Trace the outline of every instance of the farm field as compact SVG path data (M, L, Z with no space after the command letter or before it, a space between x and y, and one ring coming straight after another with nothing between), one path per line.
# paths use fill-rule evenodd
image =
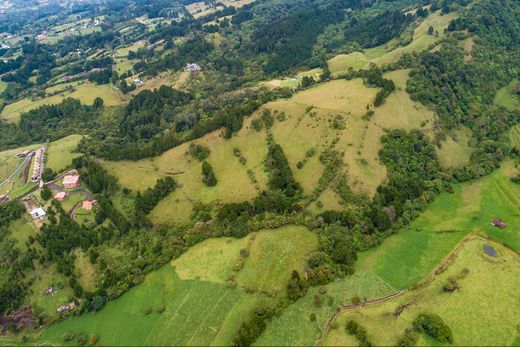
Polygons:
M491 174L471 183L458 184L454 186L454 193L441 193L423 214L412 223L410 228L414 230L436 232L443 232L460 231L481 233L499 241L515 251L520 251L520 205L520 185L513 183L509 178L517 171L512 161L506 161L501 168ZM490 225L491 221L497 218L503 220L508 226L504 229L499 229Z
M499 90L496 95L494 100L495 104L502 106L511 111L520 108L520 98L515 94L519 84L520 83L518 79L514 79L509 85L504 87Z
M72 163L72 160L80 155L80 153L73 153L82 137L81 135L71 135L56 141L50 143L48 147L47 153L47 157L46 166L56 172L60 172Z
M43 105L56 104L60 103L64 98L69 97L75 98L86 104L92 104L96 97L101 97L104 101L106 106L110 106L123 104L127 101L122 97L108 85L96 85L89 83L85 83L75 88L77 89L72 92L59 94L33 101L28 99L23 99L11 104L6 105L1 114L0 117L6 121L14 123L18 122L20 115L23 113L39 107Z
M448 268L425 286L383 303L345 311L340 316L335 327L323 341L323 345L344 345L358 342L347 335L344 328L347 320L353 319L366 328L369 340L376 345L395 345L418 314L425 312L439 314L453 332L455 345L511 345L517 336L517 318L516 306L520 298L520 293L516 289L520 283L520 260L517 254L502 246L475 237L465 244ZM450 276L458 276L469 269L468 275L458 280L461 288L451 293L442 290ZM420 333L417 345L438 345L435 341ZM390 317L399 305L410 303L415 302L401 313L397 319ZM491 246L498 252L495 258L484 253L483 246ZM501 324L504 322L511 322L511 324Z
M415 282L429 274L442 259L447 256L456 244L464 237L465 233L439 233L417 232L408 230L399 233L387 239L378 247L367 252L360 253L355 272L353 276L349 276L325 286L327 294L320 294L320 288L311 288L306 296L284 310L280 316L273 319L262 336L257 341L257 345L311 345L320 337L322 328L340 304L349 304L354 296L369 299L385 296L398 290L405 289ZM317 309L313 302L314 294L322 296L323 305ZM310 321L309 317L313 312L318 317L315 322ZM328 305L329 296L333 297L333 305Z
M444 36L444 29L448 26L451 21L459 16L457 13L453 12L446 15L442 15L440 10L428 16L414 31L412 43L402 47L398 47L398 42L395 38L384 45L364 50L363 52L356 52L349 54L341 54L334 57L328 61L329 70L334 74L339 74L347 72L350 68L357 69L362 69L368 67L371 62L380 65L396 62L403 54L421 51L425 50L431 47ZM431 25L437 34L429 35L427 30Z
M262 295L248 294L242 290L240 284L234 289L230 289L223 283L231 273L233 266L240 257L240 248L250 248L250 256L245 259L245 267L238 273L239 282L242 275L247 280L257 275L266 280L274 271L283 271L277 274L276 280L288 280L293 267L303 269L304 255L317 248L317 237L305 228L290 226L278 229L254 233L242 239L223 238L207 240L193 247L180 257L147 276L144 282L117 299L95 314L86 314L71 318L51 326L41 336L40 341L47 343L64 344L61 337L68 330L76 334L96 334L100 337L99 343L105 345L229 345L235 333L236 328L245 315L257 303L270 300ZM280 258L280 252L273 252L259 260L257 255L273 244L277 244L284 249L285 254ZM217 258L217 264L208 264L212 258ZM275 290L277 283L268 282ZM163 304L164 312L158 312ZM148 307L152 312L146 314ZM251 262L250 269L247 262Z

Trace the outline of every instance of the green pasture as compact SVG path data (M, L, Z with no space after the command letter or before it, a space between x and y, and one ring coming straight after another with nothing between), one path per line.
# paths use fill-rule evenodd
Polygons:
M73 159L81 155L78 153L73 153L82 137L81 135L71 135L56 141L50 143L47 150L47 155L46 166L56 172L61 172L67 167L71 165Z
M49 327L41 336L39 340L44 344L77 345L76 340L65 342L61 338L64 333L69 331L75 334L95 334L99 336L99 345L137 346L147 345L229 345L240 323L247 312L251 310L257 299L253 296L242 293L235 289L229 289L224 285L205 281L181 280L169 263L147 277L144 283L132 289L116 300L109 303L97 313L87 313L80 316L75 316ZM162 305L165 312L159 312ZM146 309L151 309L151 313L147 314Z
M484 253L483 247L490 244L477 238L467 243L447 269L426 286L381 304L345 311L339 318L336 326L323 342L323 345L343 345L355 342L345 331L345 325L348 320L353 319L366 328L369 341L376 345L396 345L399 338L410 325L417 315L424 312L439 314L453 332L454 345L511 345L518 335L518 316L517 311L520 293L517 289L520 284L520 262L517 254L497 244L491 244L499 253L494 258ZM466 276L458 281L461 289L451 293L444 292L442 288L447 281L448 277L460 275L464 269L470 270ZM419 335L418 345L439 345L435 341L423 335ZM399 305L415 302L402 312L397 319L391 317Z
M458 184L454 186L454 193L441 193L421 216L413 222L410 228L414 230L433 232L444 232L457 231L482 233L502 242L508 247L516 251L520 251L520 186L510 181L509 176L517 171L511 162L505 162L502 167L491 174L471 183ZM498 218L502 220L508 225L503 230L491 225L491 221Z
M440 162L443 167L448 168L461 167L468 163L469 163L470 157L473 151L473 148L470 142L472 138L471 130L467 128L463 128L458 130L447 136L445 140L441 142L440 147L435 148Z
M497 91L494 102L496 104L504 107L510 111L520 108L520 97L515 93L518 89L519 81L518 79L514 79L510 84L504 87Z

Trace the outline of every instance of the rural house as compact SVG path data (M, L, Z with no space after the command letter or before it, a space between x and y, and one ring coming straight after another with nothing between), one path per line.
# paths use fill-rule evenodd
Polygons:
M69 189L74 188L79 186L80 178L80 176L76 174L70 174L63 177L63 184L64 188Z
M83 201L82 206L83 210L87 211L91 211L93 207L97 202L97 200L93 199L95 200L87 200Z
M59 192L59 193L55 195L55 200L59 201L60 202L64 201L66 197L66 193L64 192Z
M40 208L34 208L30 213L31 217L34 219L44 219L46 215L46 212L42 209L44 208L38 207Z

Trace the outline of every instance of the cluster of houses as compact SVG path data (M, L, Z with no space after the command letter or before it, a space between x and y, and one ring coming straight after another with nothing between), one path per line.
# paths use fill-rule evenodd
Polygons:
M44 166L44 147L41 147L36 150L35 154L33 172L31 179L33 183L39 182L41 179L41 174L43 170Z

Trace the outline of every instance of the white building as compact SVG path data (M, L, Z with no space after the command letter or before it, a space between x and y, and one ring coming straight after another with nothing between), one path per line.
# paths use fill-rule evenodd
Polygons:
M186 66L186 71L191 72L197 72L201 71L201 67L198 64L194 63L188 63Z
M30 214L33 219L44 219L46 215L46 212L42 209L44 208L38 207L40 208L36 208L31 211Z

